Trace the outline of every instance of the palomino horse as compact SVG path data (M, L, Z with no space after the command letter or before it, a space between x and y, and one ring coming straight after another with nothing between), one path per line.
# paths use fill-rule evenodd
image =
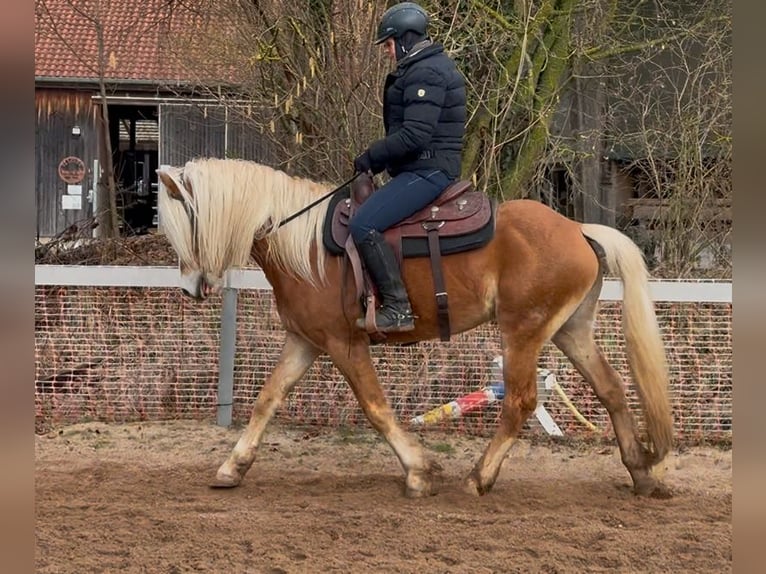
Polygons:
M517 200L502 203L497 207L493 240L477 250L444 256L443 263L452 333L464 332L494 319L501 335L505 392L498 429L467 478L466 489L477 496L489 492L495 482L504 459L527 417L536 409L536 367L541 348L551 338L587 380L610 415L623 462L632 479L635 493L664 497L670 493L652 472L672 446L672 421L668 397L666 361L647 281L648 275L641 252L629 238L610 227L571 221L537 201ZM212 487L237 487L253 463L266 425L286 396L321 353L326 353L345 377L370 423L386 439L404 468L406 496L419 497L434 493L440 473L440 465L426 457L420 443L399 425L385 397L371 360L369 335L354 325L363 312L343 258L328 254L322 243L322 230L329 199L279 229L277 224L321 196L330 186L290 176L266 166L239 160L197 159L180 168L158 170L166 191L159 196L159 210L164 231L179 257L184 291L201 299L220 288L226 270L256 261L270 283L287 337L278 362L255 401L250 421L227 460L220 466ZM624 285L623 325L633 383L637 384L646 430L646 445L642 443L624 393L621 377L608 363L594 340L593 325L604 273L619 275ZM398 344L437 338L439 333L428 257L404 259L403 275L417 319L414 332L388 334L387 343Z

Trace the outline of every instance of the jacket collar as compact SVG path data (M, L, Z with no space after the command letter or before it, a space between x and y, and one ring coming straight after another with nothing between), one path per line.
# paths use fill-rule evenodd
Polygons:
M408 54L397 63L397 68L403 68L408 66L417 61L421 60L439 52L443 52L444 49L442 45L431 41L430 39L427 39L414 45Z

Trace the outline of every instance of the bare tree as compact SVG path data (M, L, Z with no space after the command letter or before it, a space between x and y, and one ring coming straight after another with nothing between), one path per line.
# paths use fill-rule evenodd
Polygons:
M723 268L730 266L726 240L731 228L725 224L731 196L731 3L727 0L625 1L608 0L484 2L472 0L436 4L439 30L451 51L457 55L470 82L472 101L464 174L474 174L480 184L500 197L541 197L538 190L550 187L551 168L564 170L570 210L567 214L581 220L618 224L624 208L609 179L619 160L641 196L659 199L658 216L651 218L650 231L662 264L659 273L689 274L703 252L723 258Z
M320 179L344 179L350 175L352 158L374 137L380 134L380 88L386 65L372 45L378 13L375 4L362 0L313 0L307 3L285 3L272 0L253 2L234 0L215 1L201 0L194 4L203 20L193 33L168 38L169 47L186 66L186 74L224 104L245 99L250 105L232 106L252 127L258 135L269 139L279 167Z
M674 276L686 276L696 272L704 256L712 259L707 263L725 274L731 271L729 236L731 231L730 210L732 195L731 165L732 157L732 58L731 3L720 0L704 0L700 2L677 1L636 7L631 13L632 21L623 14L622 44L615 40L589 55L604 62L606 72L598 75L608 96L604 125L605 154L624 158L621 170L631 175L646 216L645 220L651 231L659 267L656 272ZM631 51L619 48L631 45L643 48Z
M727 195L730 148L730 0L651 0L449 0L422 2L432 16L433 35L455 57L467 79L469 90L469 118L462 174L498 198L543 197L540 190L549 188L551 168L563 169L571 195L572 217L615 224L622 206L604 180L612 175L610 153L623 148L633 164L628 170L648 165L654 176L655 193L685 197L686 206L710 205L699 198L701 188L718 197ZM314 0L298 5L272 0L188 0L198 7L204 23L187 36L172 38L174 49L200 84L212 86L211 95L248 100L260 112L250 115L255 129L273 143L280 166L309 176L338 180L349 174L351 157L382 132L380 90L389 65L371 44L377 22L387 3L377 0ZM716 150L698 156L692 170L690 152L696 149ZM686 247L673 256L679 262L691 252ZM696 214L678 210L677 223Z

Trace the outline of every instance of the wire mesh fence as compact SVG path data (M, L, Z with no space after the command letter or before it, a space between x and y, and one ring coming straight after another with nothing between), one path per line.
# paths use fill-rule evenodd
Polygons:
M126 421L178 418L216 419L221 320L220 297L213 297L201 303L190 300L173 287L106 287L37 285L35 299L35 404L38 430L85 420ZM730 441L732 429L732 342L730 302L657 302L655 306L668 357L671 399L678 441L689 443ZM492 359L500 354L499 333L492 323L453 337L450 342L429 341L409 346L376 346L371 349L381 382L400 420L404 421L498 381ZM236 422L246 421L256 395L278 359L284 336L271 291L260 289L238 291L233 417ZM328 359L320 357L279 410L277 417L287 422L333 426L368 425L347 384ZM558 349L548 343L540 358L539 367L551 370L564 395L551 393L543 406L566 436L611 436L609 417L587 384ZM596 328L597 339L611 364L624 378L631 407L639 414L638 398L630 380L621 326L621 304L617 301L603 301ZM493 431L500 410L496 402L459 418L442 420L435 426L479 435ZM532 420L525 429L525 433L542 433L543 429Z

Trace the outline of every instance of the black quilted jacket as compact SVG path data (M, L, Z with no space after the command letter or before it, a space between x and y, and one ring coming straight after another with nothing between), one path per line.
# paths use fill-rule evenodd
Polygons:
M458 178L461 170L461 155L466 118L466 94L464 78L451 58L444 53L443 46L434 43L402 59L396 69L387 76L384 88L383 100L384 106L383 113L386 136L370 145L369 152L373 166L387 169L392 177L403 171L434 168L442 169L449 177Z

